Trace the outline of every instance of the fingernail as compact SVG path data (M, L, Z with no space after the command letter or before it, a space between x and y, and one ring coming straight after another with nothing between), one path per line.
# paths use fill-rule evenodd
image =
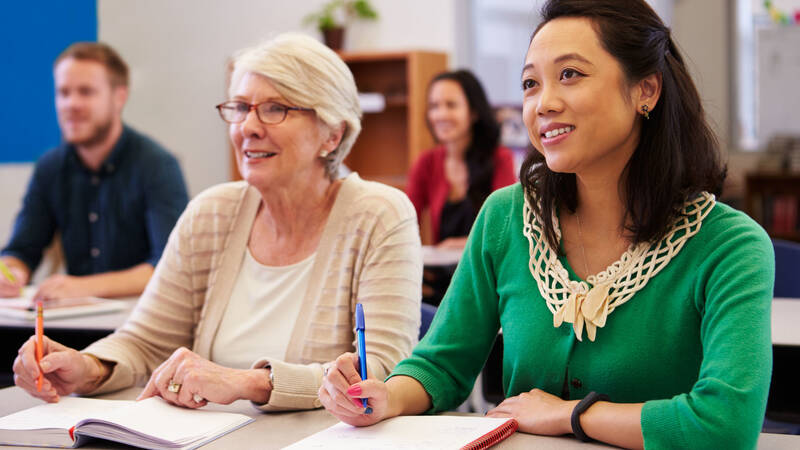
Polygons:
M347 391L348 394L352 396L357 396L362 394L362 390L360 386L358 385L351 385Z
M354 405L355 405L360 408L363 406L361 401L358 399L351 399Z
M364 414L371 414L373 411L371 407L367 407L364 412Z
M40 364L42 370L48 370L50 367L50 363L47 361L42 361Z

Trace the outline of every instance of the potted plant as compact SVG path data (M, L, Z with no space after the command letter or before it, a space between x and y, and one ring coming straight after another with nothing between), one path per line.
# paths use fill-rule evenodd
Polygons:
M331 0L323 5L319 11L307 15L304 20L305 24L315 24L323 35L325 44L334 50L340 50L343 44L345 28L355 19L374 20L378 18L378 14L371 4L369 0Z

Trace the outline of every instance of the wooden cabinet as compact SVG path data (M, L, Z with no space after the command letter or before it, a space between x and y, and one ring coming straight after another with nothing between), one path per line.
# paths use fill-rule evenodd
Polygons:
M409 168L421 152L433 146L434 142L426 124L426 101L428 84L435 75L447 69L447 56L443 53L419 51L402 52L340 53L342 58L353 73L359 92L373 92L382 94L386 101L386 107L382 112L365 113L362 120L362 131L345 163L350 169L359 173L362 178L381 182L404 189Z
M800 174L785 172L758 172L747 174L746 179L745 207L747 213L764 227L771 237L785 240L800 241L800 220L798 220L798 210L800 206Z

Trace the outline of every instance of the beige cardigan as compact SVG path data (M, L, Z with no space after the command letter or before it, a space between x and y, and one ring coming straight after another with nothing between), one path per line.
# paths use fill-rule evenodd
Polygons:
M355 349L353 313L357 302L364 303L368 367L372 376L383 380L400 360L408 356L416 342L419 328L422 266L420 241L414 208L402 192L380 184L361 180L357 174L351 174L343 182L322 234L314 262L312 279L293 329L285 362L266 355L253 355L254 367L272 366L274 385L268 404L261 406L263 410L316 408L321 405L316 395L322 379L322 364ZM128 321L113 334L91 345L83 351L116 363L110 378L93 393L101 393L146 383L152 371L181 346L189 348L207 359L235 281L261 199L257 190L241 181L212 187L192 200L175 227L153 276Z

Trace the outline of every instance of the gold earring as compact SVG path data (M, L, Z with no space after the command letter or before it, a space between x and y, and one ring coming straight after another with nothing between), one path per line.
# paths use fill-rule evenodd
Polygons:
M641 107L642 113L645 119L648 120L649 120L649 109L647 105L646 104Z

